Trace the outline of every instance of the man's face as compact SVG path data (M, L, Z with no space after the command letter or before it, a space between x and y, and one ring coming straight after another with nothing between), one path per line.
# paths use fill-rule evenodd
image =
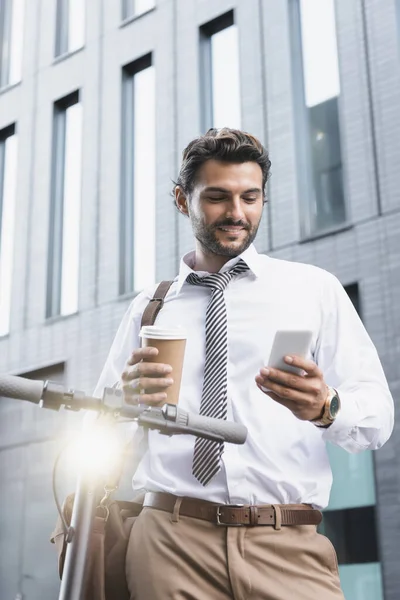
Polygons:
M246 250L256 237L262 214L263 206L263 191L262 170L256 162L234 163L226 163L214 160L208 160L199 170L193 192L188 203L188 209L194 235L205 251L219 255L233 258Z

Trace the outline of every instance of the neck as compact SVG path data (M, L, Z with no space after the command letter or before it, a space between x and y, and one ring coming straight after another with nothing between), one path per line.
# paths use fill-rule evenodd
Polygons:
M195 258L193 269L195 271L204 271L210 273L217 273L227 262L234 257L228 256L218 255L214 253L208 251L201 246L198 241L196 241Z

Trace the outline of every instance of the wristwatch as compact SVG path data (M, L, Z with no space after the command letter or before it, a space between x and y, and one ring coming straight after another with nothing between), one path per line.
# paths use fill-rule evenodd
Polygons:
M329 390L327 398L325 402L321 416L316 419L311 420L311 423L318 427L326 428L330 426L335 420L340 410L341 405L339 396L337 392L334 388L329 387Z

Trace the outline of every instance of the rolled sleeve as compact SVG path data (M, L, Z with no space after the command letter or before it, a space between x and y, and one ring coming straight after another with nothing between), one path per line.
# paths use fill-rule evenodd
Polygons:
M393 429L394 419L394 409L393 400L375 347L357 313L340 282L333 275L327 274L322 300L323 304L323 319L317 349L317 362L323 372L326 383L336 389L341 401L341 409L336 420L323 434L324 439L353 453L368 449L379 449L389 438Z
M94 396L102 398L104 388L119 385L121 381L121 376L127 361L134 350L140 348L140 331L142 314L155 290L151 289L140 293L132 302L122 319L114 339L104 366L94 391ZM131 421L123 422L118 422L118 433L123 444L132 443L132 453L130 461L130 470L133 474L147 449L147 436L143 430L136 422ZM89 415L87 419L87 426L91 425L93 418Z
M367 407L366 403L360 410L358 399L354 394L346 392L338 392L341 400L341 409L337 418L333 424L324 432L323 438L328 441L345 449L350 452L355 453L368 449L373 450L379 449L389 438L393 429L393 418L392 401L390 393L386 393L383 391L374 393L379 397L386 396L387 413L383 415L374 410L374 405Z
M114 339L104 366L94 391L95 396L101 397L105 387L112 387L119 384L121 376L127 361L134 350L140 348L140 340L139 336L141 323L142 314L149 300L149 295L143 291L132 302L125 314L120 324Z

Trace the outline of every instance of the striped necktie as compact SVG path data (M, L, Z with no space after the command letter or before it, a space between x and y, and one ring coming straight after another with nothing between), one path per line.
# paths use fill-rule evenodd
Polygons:
M221 419L227 419L227 362L228 354L227 331L227 318L224 291L231 279L237 275L250 269L241 258L238 263L230 270L223 273L218 273L201 277L192 272L186 279L190 284L205 286L211 288L212 292L206 312L206 321L205 325L206 337L205 365L202 396L200 408L200 415ZM192 469L193 474L202 485L206 485L216 474L221 469L221 457L224 450L224 443L196 437Z

